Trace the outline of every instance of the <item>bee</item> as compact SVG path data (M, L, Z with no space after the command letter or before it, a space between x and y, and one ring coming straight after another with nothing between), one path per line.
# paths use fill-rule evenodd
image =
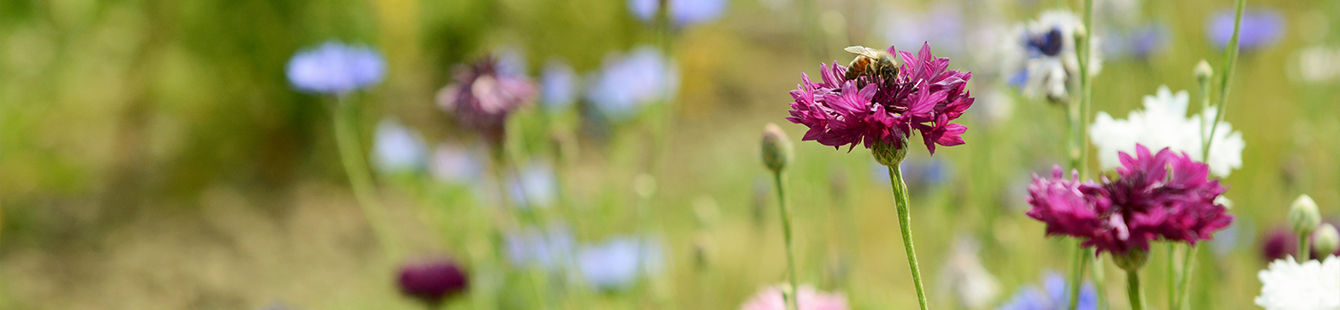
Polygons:
M862 76L868 76L868 82L874 82L877 76L879 81L896 79L898 71L897 64L892 55L886 52L871 48L862 46L849 46L843 50L857 55L849 64L845 75L845 79L852 80Z

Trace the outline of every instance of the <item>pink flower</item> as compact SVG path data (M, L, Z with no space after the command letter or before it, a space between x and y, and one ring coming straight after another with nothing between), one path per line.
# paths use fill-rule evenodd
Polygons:
M1135 158L1124 152L1120 153L1122 167L1116 168L1117 180L1102 179L1102 183L1079 182L1077 173L1072 173L1071 179L1065 179L1059 166L1054 169L1052 178L1046 179L1034 175L1034 182L1030 185L1028 202L1034 207L1026 215L1046 223L1046 235L1067 235L1084 239L1083 246L1097 247L1098 252L1124 253L1131 249L1148 250L1148 242L1158 240L1183 242L1194 244L1200 240L1212 240L1212 233L1230 225L1234 217L1226 214L1226 208L1213 202L1227 189L1216 180L1209 180L1208 165L1190 159L1185 153L1177 154L1166 148L1153 155L1144 145L1137 145Z
M897 148L903 148L902 142L910 138L913 130L920 132L927 148L933 155L936 145L949 146L964 144L961 136L968 128L960 124L953 123L975 100L965 88L972 73L947 70L949 59L932 56L928 43L916 54L891 47L886 51L902 59L896 78L884 80L877 77L864 76L851 80L844 79L847 68L835 62L830 66L821 64L821 82L812 82L808 76L802 73L802 82L793 92L789 121L809 127L802 140L813 140L825 145L837 147L849 145L849 151L859 144L869 149L876 143L890 144Z
M798 288L797 304L798 310L845 310L849 309L845 297L838 293L826 293L815 290L812 286L804 285ZM787 309L785 301L782 292L783 286L780 285L767 287L762 290L752 299L741 306L740 310L783 310Z
M530 80L523 76L510 75L500 71L498 61L491 57L487 57L471 65L457 68L453 83L441 89L435 97L439 107L455 116L459 124L477 131L489 141L501 141L507 117L516 109L531 102L536 93L536 88Z

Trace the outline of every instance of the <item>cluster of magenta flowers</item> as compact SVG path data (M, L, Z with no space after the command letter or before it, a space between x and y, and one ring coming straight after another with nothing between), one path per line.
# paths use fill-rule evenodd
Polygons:
M1068 180L1060 168L1056 166L1050 179L1035 177L1029 188L1028 202L1034 207L1026 215L1046 223L1046 235L1067 235L1083 239L1083 246L1096 248L1098 253L1107 252L1120 255L1131 250L1148 251L1150 241L1162 240L1184 242L1194 244L1199 241L1212 239L1212 233L1228 226L1234 218L1216 200L1227 189L1216 180L1209 180L1208 165L1193 160L1184 153L1178 154L1166 148L1155 154L1142 145L1138 145L1135 156L1122 152L1120 156L1122 166L1116 169L1117 178L1113 180L1103 176L1101 183L1091 181L1080 182L1076 172Z
M968 129L964 125L951 123L973 104L974 99L965 88L972 73L948 69L949 58L938 58L932 55L928 44L924 44L919 52L899 51L892 46L886 51L902 60L896 78L884 79L871 75L849 80L845 78L848 68L835 62L831 66L821 65L822 82L813 82L803 73L798 89L790 92L794 99L788 120L809 127L802 140L811 140L836 148L850 144L849 150L860 144L867 148L880 144L902 149L914 130L919 131L928 150L933 154L937 145L950 146L964 144L961 135Z

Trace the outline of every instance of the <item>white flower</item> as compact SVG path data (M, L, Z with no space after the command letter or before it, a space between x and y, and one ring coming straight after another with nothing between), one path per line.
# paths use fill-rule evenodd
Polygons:
M1255 300L1256 304L1268 310L1333 310L1340 309L1340 259L1333 255L1324 259L1324 263L1313 259L1300 265L1291 257L1274 261L1269 266L1267 270L1263 270L1258 273L1258 278L1262 283L1261 293Z
M1014 56L1005 61L1003 71L1007 74L1016 73L1010 82L1021 87L1025 95L1033 98L1043 93L1051 100L1060 102L1069 101L1068 86L1076 82L1079 71L1079 63L1074 33L1077 28L1082 27L1082 20L1071 12L1062 10L1051 10L1042 13L1037 19L1016 27L1016 41L1008 42L1004 54ZM1092 45L1090 57L1090 76L1096 75L1102 68L1101 51L1101 40L1096 35L1090 39Z
M1099 112L1090 128L1090 136L1098 151L1099 162L1104 170L1120 166L1118 152L1134 153L1136 143L1141 144L1153 150L1169 148L1176 152L1184 152L1197 161L1202 158L1202 137L1209 134L1211 127L1207 125L1202 128L1202 116L1207 123L1217 116L1213 107L1200 114L1186 117L1189 97L1185 90L1174 94L1165 86L1161 86L1155 95L1143 99L1144 110L1131 111L1126 120L1117 120L1105 112ZM1246 145L1240 132L1235 132L1227 122L1221 122L1216 130L1207 163L1213 175L1226 178L1233 170L1242 166L1241 152Z

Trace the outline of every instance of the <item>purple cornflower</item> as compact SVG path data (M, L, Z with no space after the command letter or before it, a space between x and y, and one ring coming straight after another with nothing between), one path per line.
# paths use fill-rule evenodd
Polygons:
M436 97L439 107L455 116L459 124L478 131L490 143L497 143L501 141L507 117L512 111L530 102L536 93L535 86L524 76L500 73L498 61L491 57L487 57L469 66L458 67L454 82L440 90Z
M724 12L727 5L726 0L629 0L628 5L631 12L640 20L646 23L654 23L659 7L659 1L667 1L669 17L675 26L682 27L708 22L719 18Z
M329 41L314 49L301 51L294 55L287 64L286 73L289 80L295 88L303 92L333 94L342 94L378 83L384 78L385 62L379 53L367 47L353 46L334 41Z
M1251 50L1268 47L1277 42L1284 34L1286 27L1283 15L1274 9L1263 8L1244 10L1239 38L1239 47L1243 50ZM1226 48L1234 32L1235 20L1235 12L1231 10L1221 10L1215 14L1209 23L1207 32L1212 42L1219 48Z
M444 300L466 290L468 286L468 278L464 271L454 262L447 259L437 258L408 263L402 266L398 278L398 284L401 292L408 296L419 300L433 307L440 305Z
M1016 293L1013 297L998 308L1000 310L1056 310L1067 309L1068 304L1067 283L1063 276L1053 272L1049 272L1044 280L1043 288L1033 287L1025 288ZM1091 284L1085 283L1080 290L1079 300L1077 309L1086 310L1096 309L1096 290Z
M1107 252L1120 255L1131 250L1148 251L1148 242L1160 239L1194 244L1199 241L1212 239L1212 233L1229 225L1234 218L1226 213L1226 208L1214 202L1226 189L1215 180L1208 180L1208 166L1190 159L1185 153L1177 154L1166 148L1154 155L1143 145L1137 144L1135 157L1122 151L1119 155L1123 166L1116 169L1118 179L1110 180L1103 176L1102 184L1091 181L1080 183L1077 171L1068 179L1064 178L1063 171L1056 166L1050 179L1040 178L1035 175L1029 190L1028 202L1034 207L1026 215L1046 223L1046 235L1067 235L1083 239L1083 246L1097 247L1097 253Z
M914 130L919 131L929 152L933 154L937 145L950 146L963 144L962 134L967 130L966 126L950 122L958 118L975 101L965 87L972 73L947 70L949 59L936 57L931 54L929 44L924 44L919 53L915 54L890 47L887 52L901 58L902 63L895 78L884 79L874 75L864 76L850 80L844 79L848 68L835 62L831 66L821 65L822 82L813 82L802 72L802 83L790 93L794 99L788 120L809 127L802 140L812 140L835 148L850 144L849 151L859 144L867 148L892 147L894 151L905 152L906 143Z

